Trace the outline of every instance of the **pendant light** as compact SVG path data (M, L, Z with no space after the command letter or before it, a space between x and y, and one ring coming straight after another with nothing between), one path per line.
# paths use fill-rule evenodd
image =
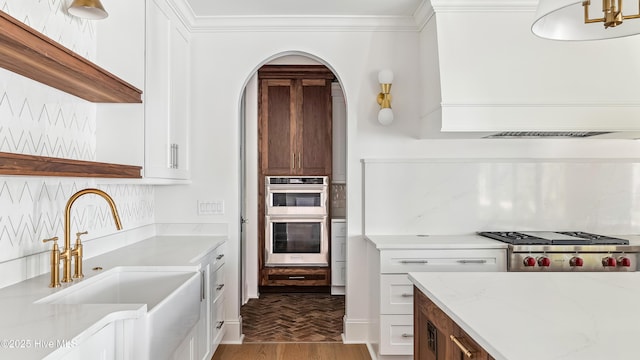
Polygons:
M74 0L68 9L69 13L74 16L91 20L97 20L106 18L108 14L99 0Z
M640 33L640 6L638 1L620 0L539 0L534 22L531 29L534 34L542 38L557 40L597 40L624 37Z

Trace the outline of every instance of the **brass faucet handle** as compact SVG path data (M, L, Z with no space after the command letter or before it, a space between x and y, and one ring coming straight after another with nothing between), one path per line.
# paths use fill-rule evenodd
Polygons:
M88 234L88 231L83 231L85 232L77 232L76 235L76 242L77 244L81 242L81 236L84 235Z
M54 242L54 245L57 245L57 241L60 239L56 236L56 237L49 238L47 239L43 239L42 242L44 243L52 241Z
M50 256L51 277L51 281L49 287L60 287L59 273L60 253L57 242L59 238L57 237L53 237L51 238L41 240L45 243L52 241L53 243L53 247Z
M82 232L76 232L76 241L75 248L70 252L74 258L75 262L74 273L73 278L84 278L83 269L83 246L81 240L81 235L85 235L89 233L86 231Z

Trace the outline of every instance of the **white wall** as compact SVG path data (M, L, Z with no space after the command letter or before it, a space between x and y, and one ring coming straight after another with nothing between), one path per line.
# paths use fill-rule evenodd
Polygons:
M230 238L227 282L230 286L225 303L227 323L231 325L225 342L240 341L240 280L239 201L241 188L239 184L240 124L240 99L248 80L262 64L283 54L296 53L310 56L329 66L339 78L344 90L347 104L348 184L347 206L348 232L348 257L345 332L347 342L367 341L368 302L366 246L362 236L365 232L363 214L370 207L363 197L364 177L362 159L459 159L463 162L473 163L486 159L504 159L510 169L519 169L521 159L567 159L568 164L577 159L588 163L600 158L618 158L623 163L633 163L640 155L640 142L619 140L417 140L422 114L429 109L423 106L423 90L431 88L429 82L437 80L430 71L422 72L424 62L433 61L432 46L426 41L429 37L413 31L335 30L322 31L303 27L283 27L276 29L209 30L199 27L193 34L192 72L197 75L192 82L192 185L156 188L157 222L210 223L226 227ZM396 73L393 88L395 122L386 128L375 121L378 108L375 100L378 92L377 71L388 67ZM225 202L225 214L213 216L198 216L196 210L197 200L221 200ZM387 223L385 211L378 211L375 218L381 225L375 232L407 232L406 228ZM417 204L405 213L396 208L388 210L398 212L398 224L415 215L421 205ZM385 175L386 186L395 186L397 178L389 178L395 168L382 166L376 170ZM454 195L458 189L452 181L441 196L445 199ZM424 224L410 230L428 233L437 229ZM423 185L413 181L403 194L412 193ZM412 171L422 175L426 168L419 166ZM478 225L474 221L463 228L467 231ZM544 173L543 178L557 175L552 171ZM628 179L619 183L627 186L634 184ZM437 231L454 233L453 227ZM505 223L506 227L520 225L513 222ZM375 186L378 191L385 191L385 186ZM624 207L614 211L632 210ZM468 201L479 200L474 195Z
M237 268L237 272L230 271L227 280L231 285L226 300L228 321L238 321L239 311L239 203L239 153L240 139L238 118L241 94L248 79L263 64L272 58L291 52L310 55L329 66L339 78L345 92L348 111L349 172L347 181L350 185L349 206L349 265L353 270L348 273L347 320L362 326L361 333L354 332L353 341L366 340L367 290L363 275L356 270L366 268L365 258L357 255L364 253L364 243L359 237L362 233L361 211L359 195L361 176L360 163L362 142L380 143L383 147L387 138L405 139L413 134L418 116L418 82L415 75L418 71L417 32L347 31L343 32L297 31L278 31L195 33L193 41L193 72L199 75L192 82L193 144L193 169L191 186L156 189L157 222L219 222L229 224L230 250L229 269ZM384 128L378 125L376 96L379 91L377 72L385 67L395 71L394 98L395 124ZM225 215L204 218L196 216L197 199L225 200ZM233 341L240 335L231 333L227 340Z

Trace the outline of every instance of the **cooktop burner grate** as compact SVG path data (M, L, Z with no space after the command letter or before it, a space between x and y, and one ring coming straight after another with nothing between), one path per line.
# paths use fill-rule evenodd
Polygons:
M628 240L590 233L578 231L556 232L538 232L541 234L546 234L545 238L531 234L537 232L529 232L528 234L523 232L502 232L480 232L477 234L514 245L629 245ZM557 238L552 237L548 238L550 234L558 234Z

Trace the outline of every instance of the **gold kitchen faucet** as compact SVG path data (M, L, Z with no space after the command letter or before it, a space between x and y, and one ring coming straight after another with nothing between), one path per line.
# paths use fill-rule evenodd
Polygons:
M65 209L64 228L64 246L63 250L59 250L57 243L58 237L43 240L43 242L53 241L54 243L51 253L51 280L50 287L56 287L60 286L60 282L69 282L73 281L71 275L71 262L73 257L75 266L73 278L81 278L84 276L82 271L83 247L80 236L86 234L86 231L76 233L76 241L75 248L71 248L70 240L71 214L71 208L74 202L80 197L87 194L93 194L98 195L105 199L109 205L117 230L121 230L122 227L115 203L111 197L105 192L101 190L92 188L88 188L79 191L72 195L67 202ZM60 281L59 274L59 270L60 260L63 260L63 277Z

